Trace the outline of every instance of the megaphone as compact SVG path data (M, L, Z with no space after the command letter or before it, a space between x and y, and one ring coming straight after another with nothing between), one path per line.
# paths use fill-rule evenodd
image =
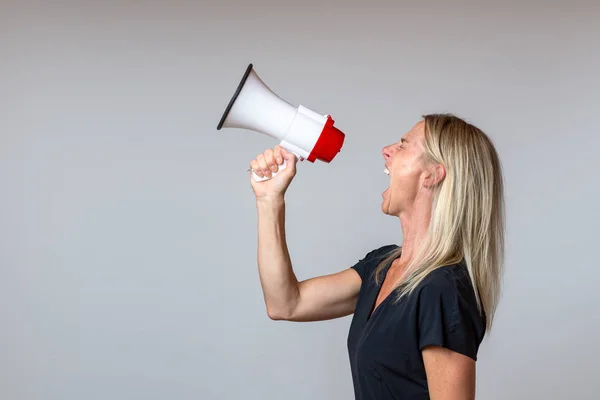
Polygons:
M313 163L318 160L328 163L332 161L343 146L345 134L334 126L334 120L328 115L322 115L302 105L295 107L278 96L264 83L254 70L253 64L249 64L233 96L227 106L218 124L217 129L226 128L238 128L258 132L280 140L280 146L297 156L299 161L307 160ZM253 179L258 182L270 179L266 177L261 178L253 172ZM279 166L279 170L286 168L285 161Z

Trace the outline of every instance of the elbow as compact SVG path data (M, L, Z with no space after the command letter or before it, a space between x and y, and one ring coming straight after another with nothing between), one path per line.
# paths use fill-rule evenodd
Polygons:
M270 319L276 321L287 321L291 319L291 313L287 312L287 311L280 308L268 307L267 308L267 314Z
M285 319L285 317L280 313L276 311L267 309L267 314L268 316L271 320L276 321L284 321Z

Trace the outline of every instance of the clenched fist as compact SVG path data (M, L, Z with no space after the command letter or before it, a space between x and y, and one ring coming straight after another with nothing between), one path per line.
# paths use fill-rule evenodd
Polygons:
M285 193L296 173L296 166L297 160L296 155L290 152L278 145L273 149L268 148L262 153L257 156L250 164L251 169L260 177L266 177L270 179L260 182L256 182L252 176L252 170L250 173L251 184L257 200L271 198L283 197ZM286 167L280 172L279 168L285 159ZM271 175L276 172L278 172L276 176Z

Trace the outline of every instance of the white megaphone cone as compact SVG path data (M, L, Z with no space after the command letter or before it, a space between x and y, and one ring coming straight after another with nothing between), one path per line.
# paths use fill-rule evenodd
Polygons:
M265 134L279 140L282 147L295 154L299 161L306 159L313 163L316 159L329 163L341 149L345 138L345 134L333 126L334 122L329 115L321 115L301 105L297 108L282 99L269 89L255 72L250 64L222 116L217 128L237 128L249 130ZM257 181L265 181L267 177L260 178L253 171L253 178ZM283 164L279 166L279 170L285 169L285 159Z

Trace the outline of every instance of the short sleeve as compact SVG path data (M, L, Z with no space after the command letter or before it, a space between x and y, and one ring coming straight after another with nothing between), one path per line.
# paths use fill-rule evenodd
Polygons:
M477 360L477 352L482 339L485 328L484 323L479 314L474 297L465 296L461 289L450 283L444 282L440 284L436 283L425 285L420 292L418 311L419 350L427 346L438 346L446 348Z
M393 250L399 246L393 244L380 247L369 252L361 259L355 264L351 268L355 270L360 276L363 281L364 281L378 264Z

